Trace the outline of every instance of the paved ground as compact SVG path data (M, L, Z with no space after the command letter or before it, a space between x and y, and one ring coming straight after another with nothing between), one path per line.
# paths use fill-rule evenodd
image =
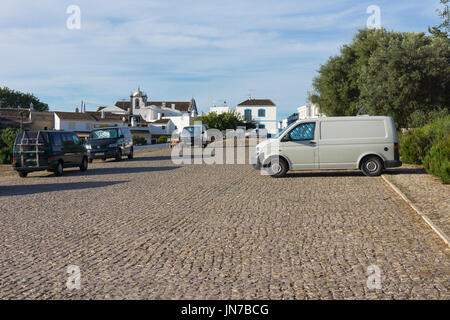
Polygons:
M141 154L133 161L94 163L86 175L73 170L58 178L45 173L32 174L30 178L4 177L0 179L0 298L97 298L121 298L168 299L175 298L214 299L272 299L343 298L450 299L450 251L425 223L379 178L366 178L358 172L297 173L283 179L274 179L260 174L248 165L173 165L167 151L154 151ZM81 290L66 289L68 265L79 265L81 272ZM381 289L371 290L367 287L367 267L376 264L381 270Z
M389 174L385 175L387 179L395 185L442 231L448 238L450 235L450 185L444 185L438 177L426 173L422 166L412 165L405 165L399 170L390 170Z

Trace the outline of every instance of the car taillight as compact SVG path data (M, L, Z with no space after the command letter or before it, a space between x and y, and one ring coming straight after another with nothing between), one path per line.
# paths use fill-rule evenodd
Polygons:
M48 162L50 162L54 161L54 157L48 157Z
M394 152L399 152L399 143L394 143Z

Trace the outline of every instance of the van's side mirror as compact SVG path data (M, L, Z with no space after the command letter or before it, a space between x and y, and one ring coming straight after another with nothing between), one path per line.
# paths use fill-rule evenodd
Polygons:
M290 136L291 135L287 134L281 139L281 142L286 142L291 140Z

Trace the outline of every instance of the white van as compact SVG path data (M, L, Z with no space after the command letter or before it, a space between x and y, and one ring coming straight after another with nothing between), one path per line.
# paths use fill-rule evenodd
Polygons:
M359 169L368 176L380 176L384 168L400 167L402 164L400 160L398 138L393 118L384 116L358 116L354 117L328 117L300 120L292 124L272 139L267 140L256 146L253 165L258 169L262 167L271 175L275 177L282 177L290 170L347 169Z

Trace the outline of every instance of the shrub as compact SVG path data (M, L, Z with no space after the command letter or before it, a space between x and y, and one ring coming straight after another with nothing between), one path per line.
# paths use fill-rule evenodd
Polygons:
M434 145L441 141L450 131L450 114L445 117L437 118L427 125L407 132L403 134L399 137L400 145L400 153L401 153L403 162L411 164L422 164L428 152L432 147Z
M13 148L15 139L19 131L20 130L9 128L4 129L0 130L0 163L3 164L10 164L12 161Z
M171 136L160 136L159 138L158 136L157 143L160 144L167 143L167 142L170 137Z
M425 157L423 164L426 171L439 177L444 184L450 184L450 134L448 134L443 140L439 142L431 148Z
M145 145L146 143L146 139L143 137L137 135L134 135L132 136L133 140L133 144L137 146L141 145Z

